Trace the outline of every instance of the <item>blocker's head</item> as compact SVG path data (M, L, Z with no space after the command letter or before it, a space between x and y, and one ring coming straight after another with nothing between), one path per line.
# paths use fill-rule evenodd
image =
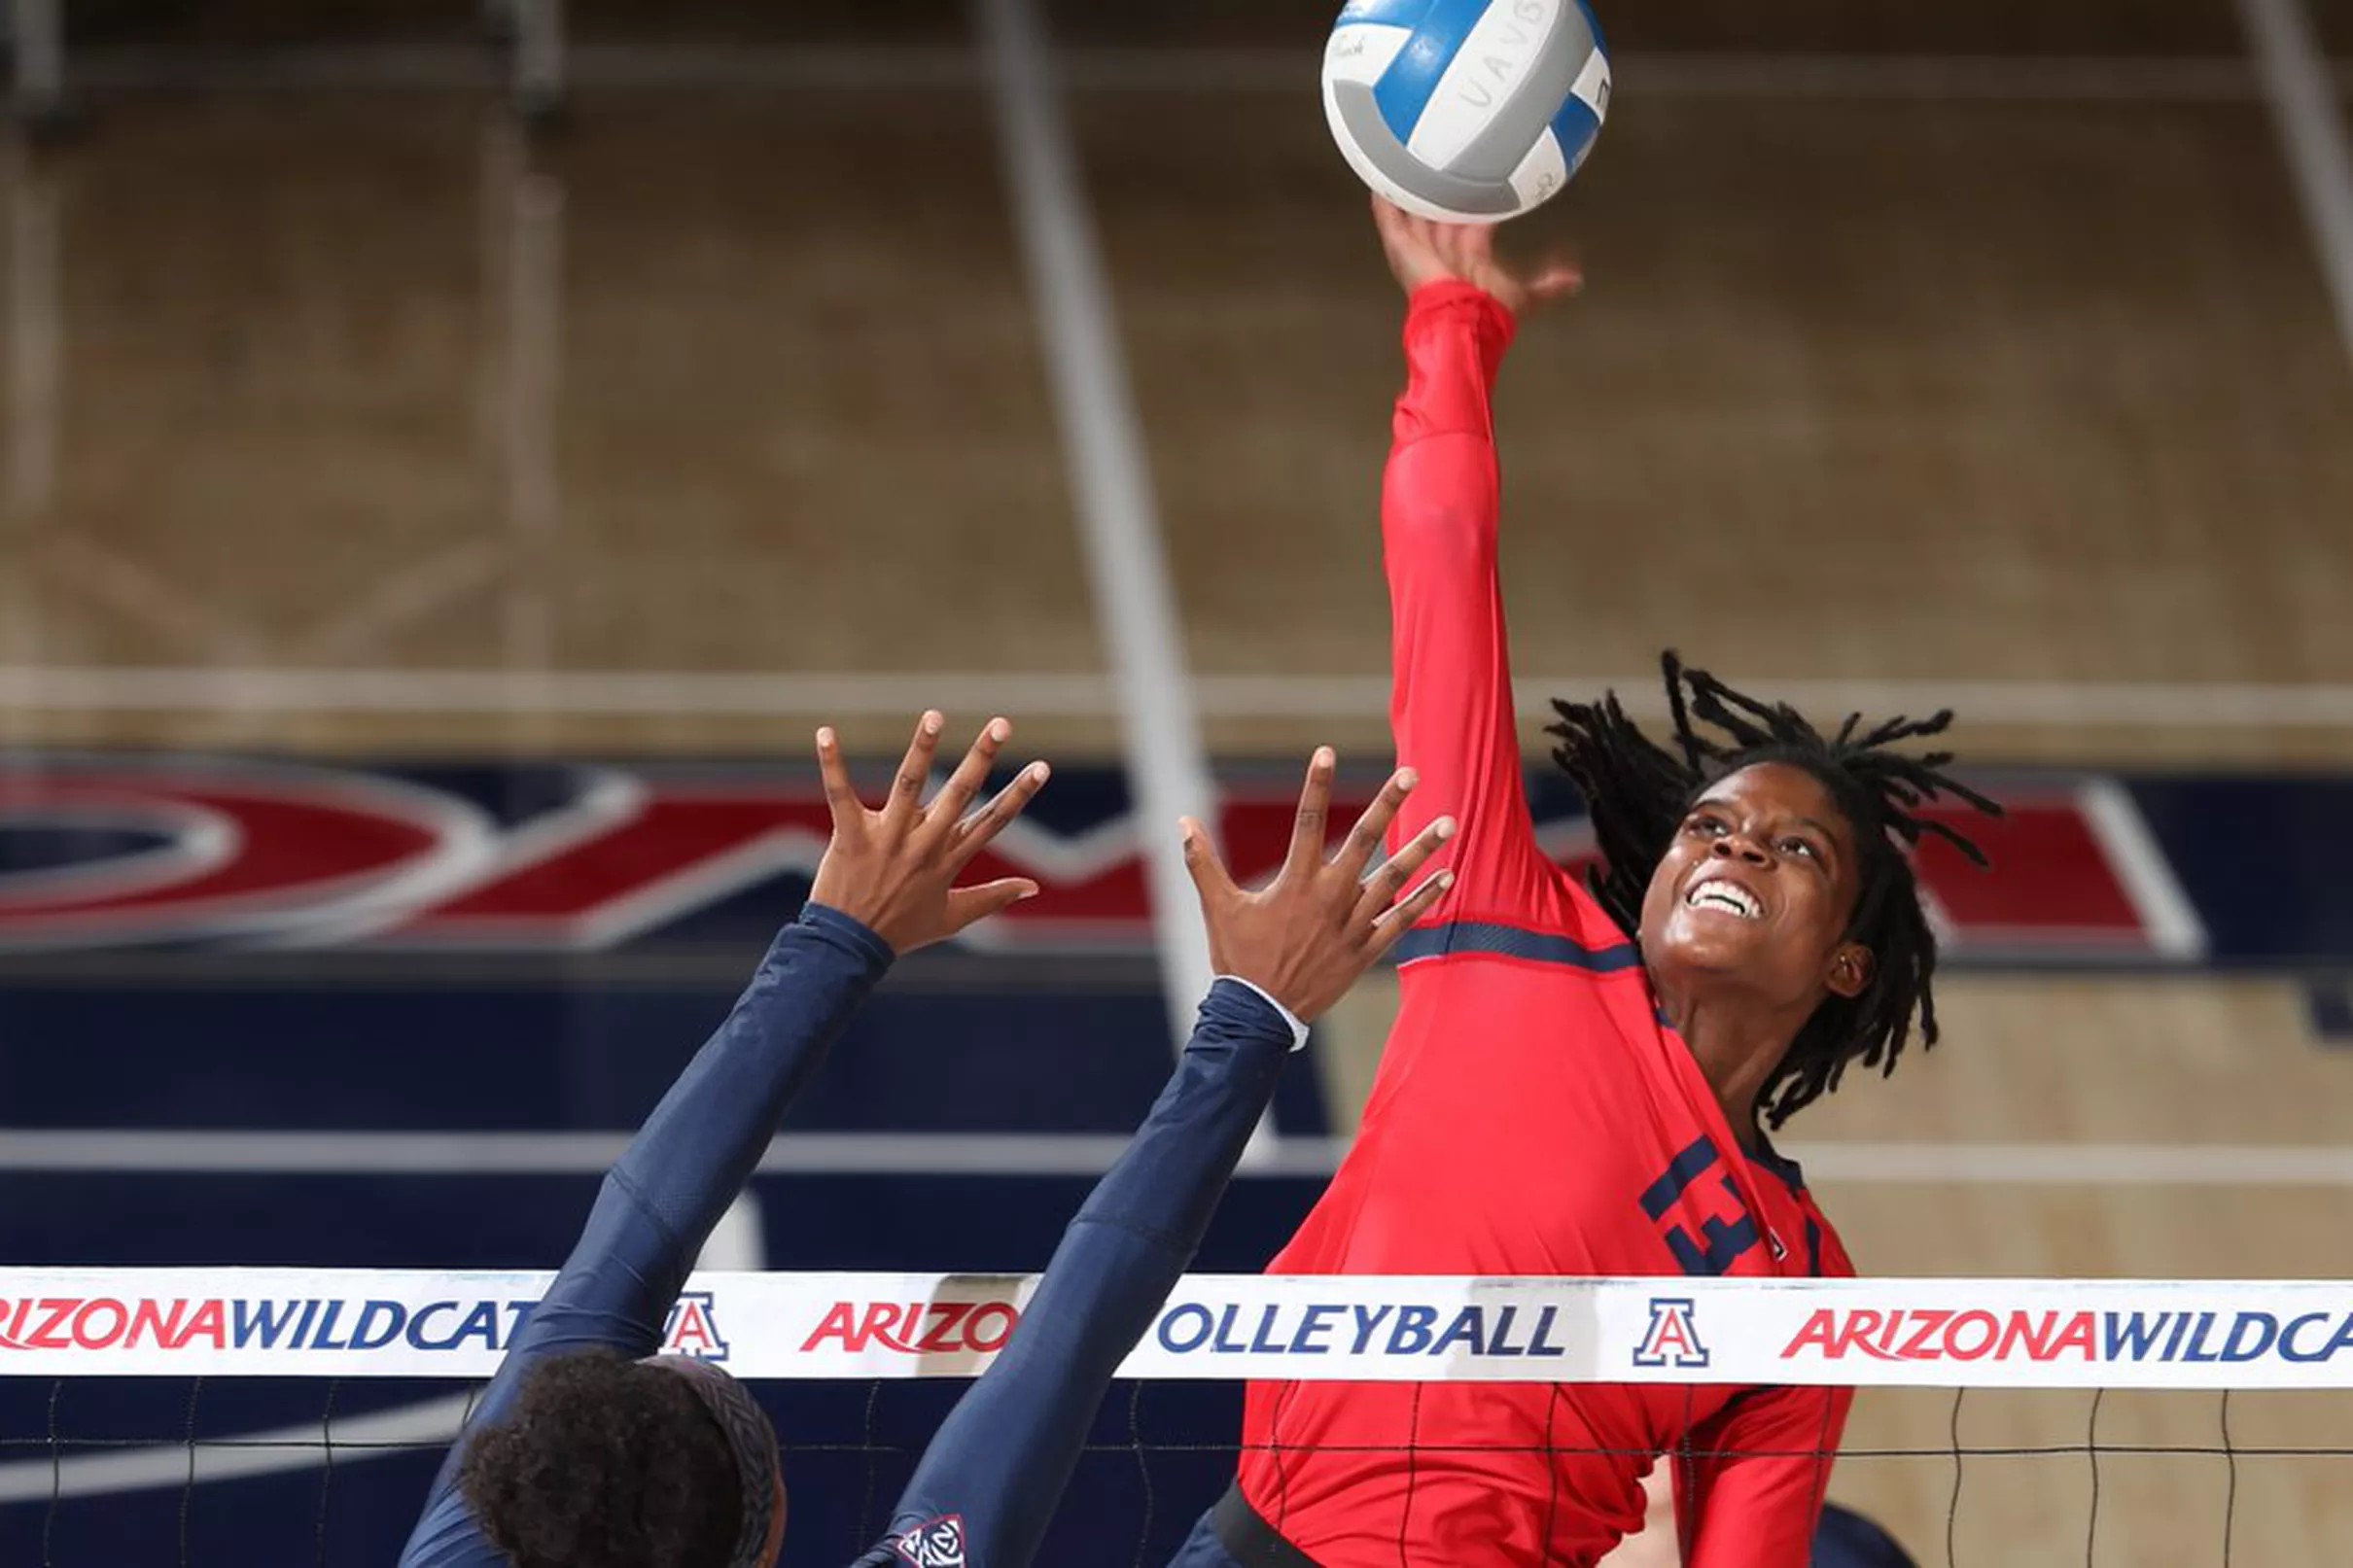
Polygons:
M717 1368L676 1356L628 1361L609 1351L593 1350L548 1358L528 1372L510 1411L469 1440L461 1464L461 1490L486 1536L520 1568L773 1568L781 1551L787 1512L777 1440L766 1417L745 1387Z
M1941 733L1952 719L1948 711L1918 722L1899 717L1864 731L1859 714L1826 737L1789 707L1757 702L1667 653L1662 660L1673 724L1672 749L1651 743L1610 694L1597 704L1557 703L1556 757L1585 795L1605 862L1590 877L1596 898L1641 949L1646 966L1661 987L1706 986L1715 993L1776 1011L1803 1010L1805 1021L1760 1097L1759 1109L1773 1128L1836 1086L1849 1061L1891 1071L1917 1020L1924 1046L1938 1038L1931 985L1937 954L1907 850L1928 834L1947 840L1981 866L1985 858L1972 842L1919 809L1947 794L1992 816L1999 806L1943 774L1949 752L1914 757L1887 749L1897 741Z

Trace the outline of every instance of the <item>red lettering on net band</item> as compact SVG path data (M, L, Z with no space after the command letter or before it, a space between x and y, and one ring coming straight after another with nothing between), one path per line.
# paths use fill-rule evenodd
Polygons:
M875 1348L905 1355L954 1355L994 1352L1003 1346L1020 1321L1019 1309L1009 1303L914 1303L839 1301L831 1304L800 1347L805 1355L830 1346L850 1355Z

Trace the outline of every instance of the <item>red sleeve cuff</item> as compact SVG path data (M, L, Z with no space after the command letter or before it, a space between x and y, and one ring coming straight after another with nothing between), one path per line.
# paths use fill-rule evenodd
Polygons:
M1422 324L1443 320L1467 320L1474 326L1491 367L1497 363L1516 335L1516 318L1499 300L1481 287L1460 279L1448 278L1422 285L1410 296L1406 330L1409 339Z

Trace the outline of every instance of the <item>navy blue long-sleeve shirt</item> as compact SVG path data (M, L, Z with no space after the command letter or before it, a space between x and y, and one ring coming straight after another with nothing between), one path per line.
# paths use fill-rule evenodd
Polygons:
M1267 1107L1294 1037L1288 1018L1249 986L1220 979L1206 997L1179 1065L1137 1134L1071 1224L1020 1323L997 1360L943 1421L895 1511L890 1535L855 1568L1025 1568L1032 1561L1079 1458L1089 1429L1117 1368L1144 1333L1192 1260L1247 1139Z
M1209 993L1177 1069L1135 1138L1079 1209L1011 1341L939 1429L894 1515L891 1535L858 1566L951 1563L977 1568L1021 1568L1032 1560L1070 1478L1109 1380L1190 1263L1243 1149L1269 1102L1294 1035L1289 1018L1247 985L1221 979ZM601 1347L634 1358L656 1352L669 1310L703 1244L755 1167L785 1110L821 1065L827 1047L892 960L889 947L852 919L814 906L777 940L733 1012L665 1097L607 1178L579 1243L518 1337L476 1411L477 1422L501 1418L532 1364L549 1355ZM456 1487L462 1440L444 1463L401 1560L402 1568L503 1568L507 1560L484 1537Z
M497 1421L511 1403L531 1366L551 1355L605 1347L632 1360L656 1353L670 1309L712 1231L742 1191L789 1106L822 1065L827 1049L894 958L890 948L860 923L814 905L777 938L728 1017L670 1089L605 1179L582 1234L551 1286L521 1329L475 1411L475 1424ZM457 1487L462 1439L446 1458L401 1559L402 1568L503 1568L509 1560L484 1538Z

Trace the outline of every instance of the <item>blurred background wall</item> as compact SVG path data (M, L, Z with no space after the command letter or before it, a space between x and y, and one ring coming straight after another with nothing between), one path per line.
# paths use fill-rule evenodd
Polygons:
M824 816L801 759L818 721L882 758L925 705L966 727L1002 711L1058 777L1009 858L1049 889L984 943L908 964L858 1027L707 1262L768 1268L1022 1269L1041 1264L1102 1150L1150 1100L1200 958L1152 909L1175 806L1214 807L1240 861L1269 863L1300 756L1328 740L1367 784L1385 769L1387 628L1374 520L1400 307L1314 89L1330 7L1272 0L523 5L67 0L56 76L14 11L29 134L1 153L0 1260L545 1268L563 1254L602 1169L803 893ZM2353 216L2342 128L2353 10L2344 0L2009 0L1970 4L1605 5L1619 91L1593 163L1510 243L1582 258L1586 297L1523 331L1501 389L1508 603L1538 819L1563 858L1584 848L1575 801L1542 763L1543 698L1615 684L1649 713L1660 646L1821 711L1959 709L1963 753L2017 809L1990 877L1927 863L1953 953L1943 1051L1806 1114L1796 1147L1866 1272L2250 1276L2346 1273L2353 1184ZM0 1560L389 1562L434 1460L293 1451L270 1474L186 1488L180 1437L406 1418L435 1389L0 1388ZM1329 1022L1282 1093L1272 1154L1238 1184L1204 1267L1255 1269L1307 1207L1352 1122L1392 999L1375 981ZM1048 1561L1167 1550L1227 1463L1210 1454L1092 1476ZM2041 1562L2083 1550L2084 1472L1997 1463L1950 1521L1963 1561ZM2151 1562L2224 1531L2215 1459L2110 1459L2100 1560ZM2081 1440L2086 1401L1863 1401L1850 1446ZM2242 1476L2237 1539L2283 1560L2342 1560L2353 1505L2323 1464ZM797 1459L793 1563L843 1560L903 1456ZM917 1446L937 1391L769 1390L788 1433ZM1836 1485L1925 1551L1949 1523L1949 1462L1848 1459ZM1156 1387L1106 1416L1107 1440L1226 1441L1226 1391ZM158 1440L149 1471L54 1502L46 1433ZM2108 1401L2101 1433L2192 1442L2215 1412L2169 1399ZM2239 1441L2345 1436L2305 1399L2236 1406Z

